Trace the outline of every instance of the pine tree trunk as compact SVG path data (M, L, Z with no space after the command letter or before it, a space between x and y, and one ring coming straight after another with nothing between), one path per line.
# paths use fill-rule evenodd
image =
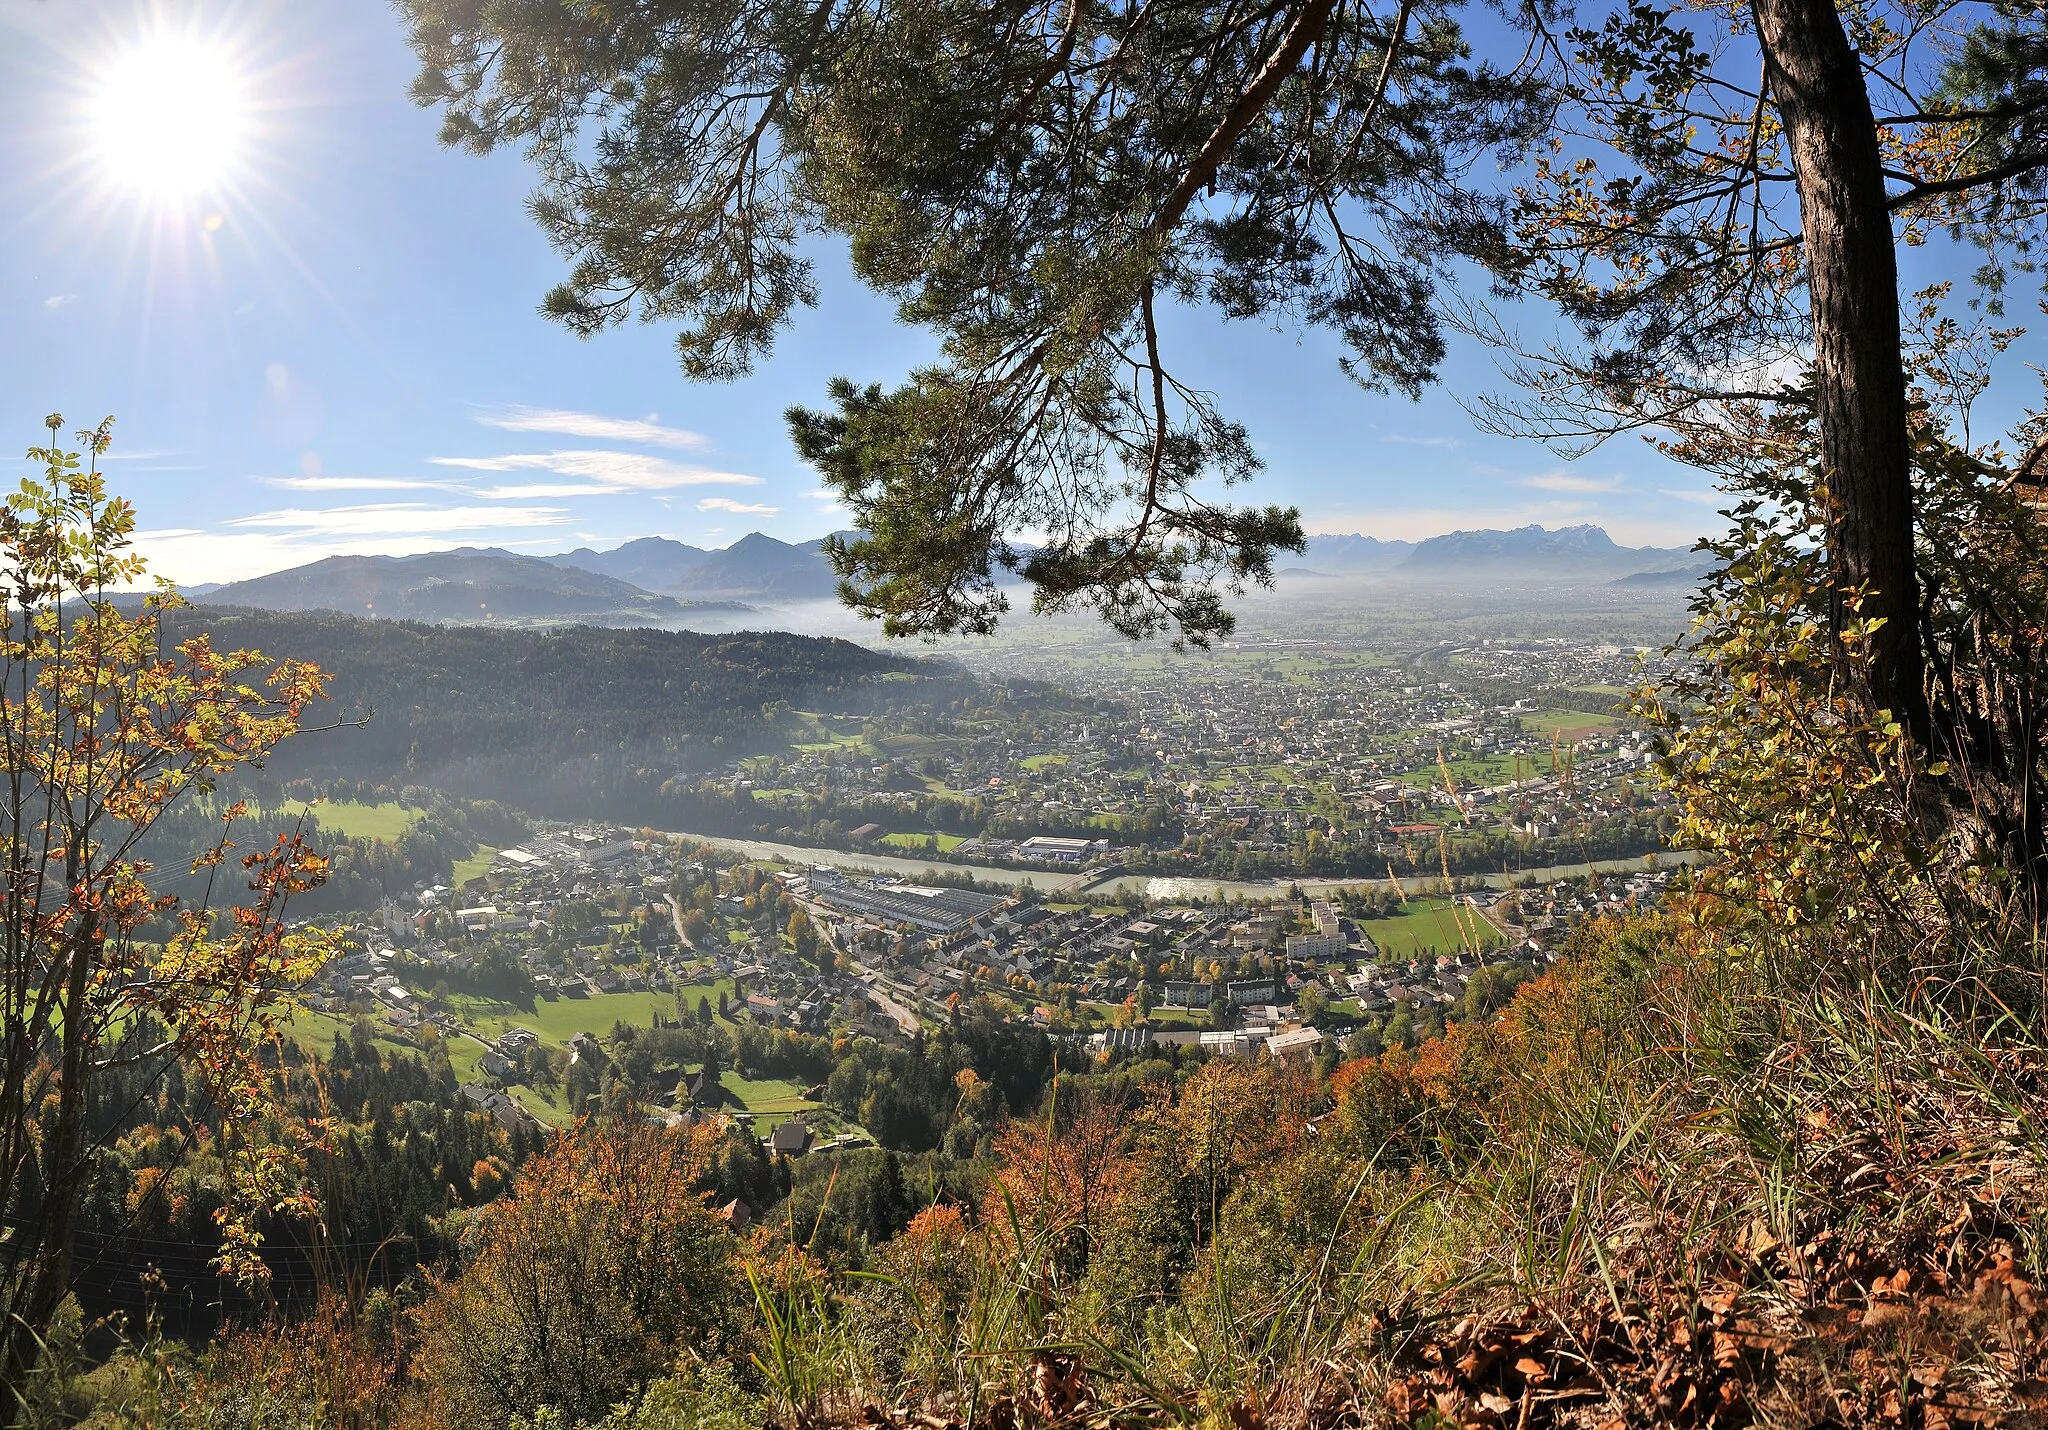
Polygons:
M1839 589L1867 584L1872 590L1861 614L1885 619L1872 654L1871 697L1903 721L1923 746L1929 735L1915 555L1905 376L1902 360L1896 256L1873 114L1859 64L1832 0L1751 0L1771 93L1787 137L1800 199L1813 335L1818 428L1832 506L1827 533L1830 562Z

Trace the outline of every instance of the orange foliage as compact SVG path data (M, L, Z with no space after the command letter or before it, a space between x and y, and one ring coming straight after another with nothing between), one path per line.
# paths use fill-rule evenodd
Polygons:
M471 1172L471 1180L476 1203L482 1205L495 1199L505 1187L505 1167L496 1157L475 1160Z
M604 1412L628 1390L670 1364L681 1343L711 1351L735 1334L741 1295L731 1234L697 1189L711 1162L718 1134L709 1125L673 1131L644 1125L584 1126L564 1135L527 1163L513 1189L480 1213L477 1255L457 1281L439 1284L419 1313L422 1365L455 1418L495 1424L548 1403L587 1418Z
M312 1317L227 1333L215 1342L197 1378L180 1387L181 1411L195 1423L210 1422L217 1401L247 1412L242 1403L259 1389L274 1401L317 1407L319 1424L357 1430L392 1425L400 1407L396 1364L388 1349L377 1348L338 1296L323 1294Z
M1055 1116L1010 1120L996 1136L997 1167L987 1216L1013 1251L1019 1237L1040 1242L1062 1263L1082 1263L1100 1232L1101 1222L1129 1182L1128 1125L1123 1110L1086 1091L1076 1092L1056 1079L1053 1091Z
M935 1204L916 1214L903 1232L886 1244L888 1273L916 1287L952 1278L967 1262L975 1239L960 1208L950 1204Z

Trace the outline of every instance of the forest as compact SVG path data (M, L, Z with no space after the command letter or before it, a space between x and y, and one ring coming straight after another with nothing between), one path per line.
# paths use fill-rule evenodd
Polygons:
M552 818L598 817L666 827L751 833L753 825L729 795L698 794L687 777L663 795L665 781L787 743L792 708L866 715L950 701L973 686L964 674L943 664L869 650L849 642L773 631L727 635L583 627L543 632L371 620L334 614L227 610L199 605L169 614L165 634L175 639L204 631L219 644L291 652L325 671L330 683L308 719L309 732L264 769L270 781L343 778L394 787L422 785Z

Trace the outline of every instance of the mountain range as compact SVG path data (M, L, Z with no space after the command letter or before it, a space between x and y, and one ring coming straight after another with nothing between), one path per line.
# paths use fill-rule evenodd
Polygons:
M792 544L755 532L722 549L705 549L653 535L604 551L584 548L544 558L473 546L406 557L335 556L277 573L192 592L211 604L277 611L321 610L434 623L668 625L694 614L746 612L750 603L780 604L830 599L838 584L818 541ZM1372 575L1429 580L1446 578L1613 582L1653 586L1686 584L1699 565L1689 548L1623 547L1592 524L1552 529L1532 525L1516 529L1453 532L1414 543L1347 534L1312 537L1299 565L1287 565L1282 575L1320 577Z
M1663 574L1689 570L1698 564L1691 548L1624 547L1614 542L1601 526L1586 524L1550 529L1533 524L1509 530L1456 531L1416 542L1388 541L1357 535L1312 536L1296 574L1336 575L1381 574L1423 579L1486 577L1525 580L1612 580L1647 573Z
M662 537L643 537L606 552L584 548L543 559L559 567L604 575L659 594L688 598L782 601L825 599L836 594L837 582L823 554L821 540L791 545L761 533L751 533L727 548L707 550Z
M1318 535L1310 538L1298 568L1290 565L1289 569L1311 571L1317 574L1366 574L1383 572L1396 567L1412 553L1416 543L1399 540L1386 540L1360 535Z
M284 612L325 610L399 620L473 624L542 624L572 621L610 625L648 625L673 621L692 606L613 577L495 548L464 548L409 556L335 556L289 570L219 586L204 593L205 603Z

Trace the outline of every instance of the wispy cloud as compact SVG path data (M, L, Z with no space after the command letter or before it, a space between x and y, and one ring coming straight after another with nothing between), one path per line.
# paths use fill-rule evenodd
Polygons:
M478 497L493 500L531 500L602 495L615 492L616 488L598 487L582 483L541 483L520 483L470 488L470 493Z
M413 502L317 511L283 510L260 513L228 523L228 529L169 528L136 532L135 546L150 561L150 571L186 583L229 582L291 568L334 555L408 556L436 550L488 533L490 544L508 547L561 545L553 529L567 523L567 514L552 509L491 507L435 508ZM551 532L542 538L520 534L533 531Z
M548 507L481 506L434 507L423 503L380 503L321 509L280 509L234 518L225 524L232 529L286 531L301 539L314 538L440 535L563 525L570 519L566 510Z
M604 441L617 441L676 448L693 448L705 445L708 440L700 434L662 425L652 419L636 420L565 410L516 406L479 413L477 421L506 431L548 433Z
M77 294L52 294L42 299L42 305L46 310L57 311L77 301Z
M1418 436L1394 433L1382 433L1379 440L1395 444L1436 448L1457 448L1465 445L1461 439L1439 436Z
M723 497L712 497L699 500L696 505L699 512L720 511L737 515L748 515L768 517L779 515L779 508L763 504L750 504Z
M310 492L373 491L458 491L463 489L453 484L418 479L311 475L262 478L265 484L290 490Z
M1600 477L1557 471L1524 478L1521 485L1541 490L1581 494L1606 493L1620 490L1625 484L1625 479L1618 475Z
M682 487L716 485L756 486L763 483L760 477L687 465L641 453L590 449L480 457L440 457L428 459L435 465L479 472L502 473L534 471L575 479L581 487L558 489L553 495L598 495L631 491L658 491Z
M1714 489L1679 489L1659 488L1659 494L1677 500L1705 505L1713 505L1723 500L1726 494Z
M193 529L140 530L135 537L136 548L150 561L150 576L163 575L187 585L230 582L287 569L337 554L404 556L445 549L451 544L448 536L400 535L349 538L333 541L269 531L205 531ZM515 546L524 544L516 539L498 538L493 544Z

